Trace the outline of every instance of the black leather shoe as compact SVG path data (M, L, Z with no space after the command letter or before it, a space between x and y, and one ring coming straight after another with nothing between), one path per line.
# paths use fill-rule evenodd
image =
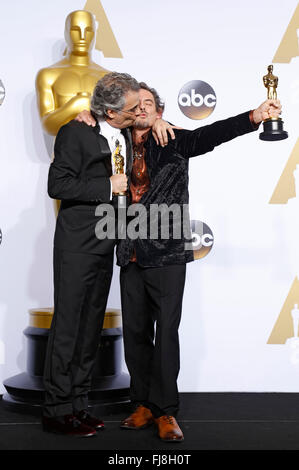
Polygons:
M83 410L78 413L75 414L76 418L84 424L92 428L97 430L105 428L104 427L104 422L96 417L90 414L85 410Z
M93 428L83 423L74 416L72 415L64 415L66 416L54 417L49 417L43 416L42 418L43 430L49 432L71 436L86 437L90 437L96 435L96 430Z

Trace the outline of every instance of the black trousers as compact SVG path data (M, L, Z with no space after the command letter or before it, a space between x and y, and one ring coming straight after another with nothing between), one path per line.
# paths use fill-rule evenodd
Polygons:
M130 390L132 402L141 403L150 408L156 418L164 414L176 415L179 407L179 399L177 385L177 381L180 365L179 342L178 329L180 324L182 303L185 281L186 265L179 265L145 268L140 267L137 263L130 262L128 266L121 269L120 277L123 323L123 334L125 350L125 359L131 378L131 385Z
M106 255L102 255L70 252L54 248L54 314L49 334L44 373L45 399L43 413L51 417L74 413L87 408L88 404L88 392L90 388L92 371L95 361L101 333L112 276L113 264L113 252Z

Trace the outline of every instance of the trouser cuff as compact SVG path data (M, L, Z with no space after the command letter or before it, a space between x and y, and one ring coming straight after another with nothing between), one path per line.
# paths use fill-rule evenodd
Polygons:
M55 417L67 415L72 415L73 413L73 407L71 403L66 403L64 404L52 406L44 406L43 409L43 416L50 417Z
M88 406L88 397L86 396L82 396L80 397L74 398L73 403L73 409L75 414L76 414L83 410L87 410Z

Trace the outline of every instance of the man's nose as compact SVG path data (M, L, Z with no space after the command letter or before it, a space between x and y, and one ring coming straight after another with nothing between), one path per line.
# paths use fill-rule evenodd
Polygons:
M136 106L134 111L136 116L140 114L140 104L139 102L137 106Z
M141 101L140 100L138 107L140 111L144 110L145 108L145 106L143 102Z

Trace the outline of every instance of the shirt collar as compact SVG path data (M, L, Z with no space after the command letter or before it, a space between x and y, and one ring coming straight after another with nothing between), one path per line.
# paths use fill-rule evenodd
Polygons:
M100 130L100 134L102 134L106 137L111 137L109 138L115 137L119 137L121 133L121 129L113 127L106 121L99 121Z

